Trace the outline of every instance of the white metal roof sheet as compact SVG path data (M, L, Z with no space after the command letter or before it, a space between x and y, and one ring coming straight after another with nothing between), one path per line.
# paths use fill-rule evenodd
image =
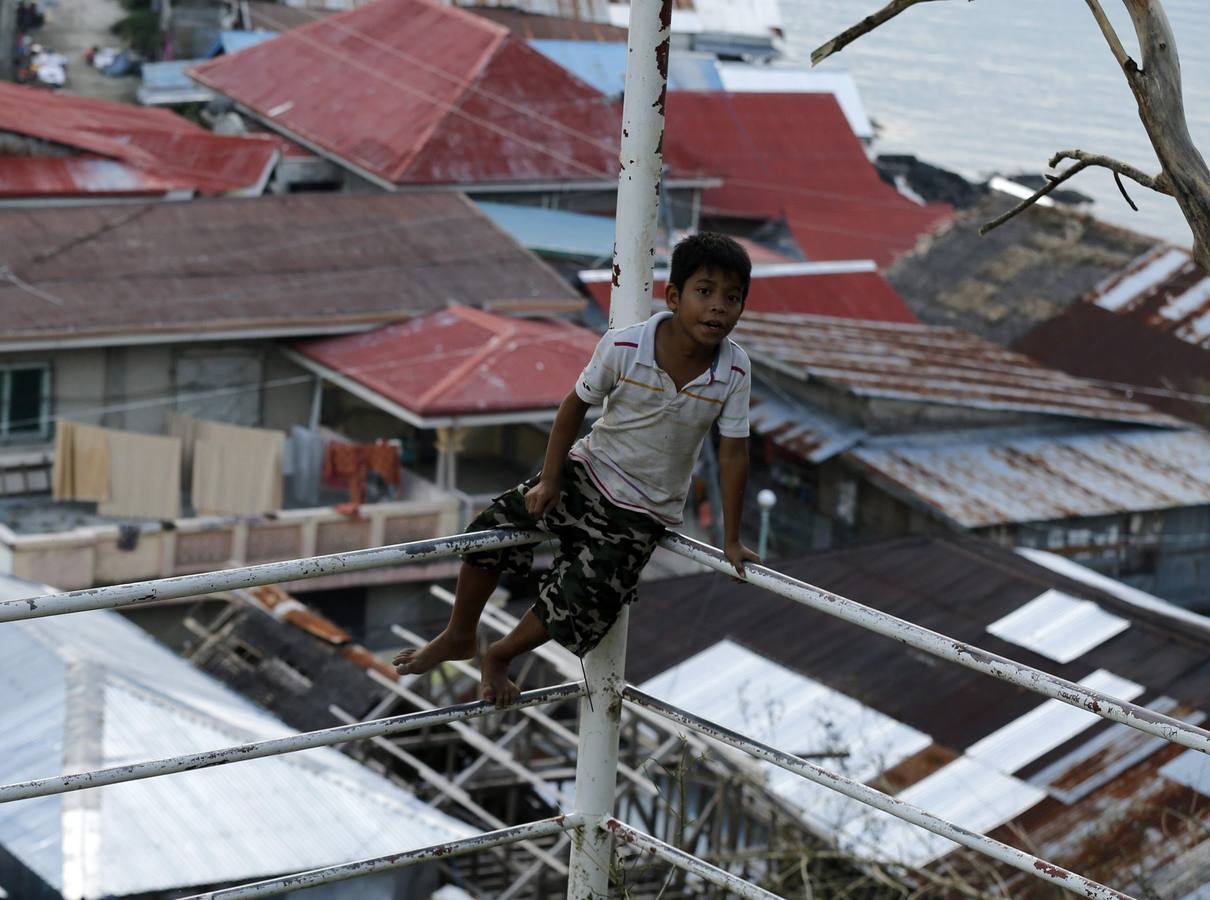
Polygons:
M1145 292L1161 284L1182 268L1190 263L1190 255L1185 251L1174 248L1163 252L1134 272L1120 279L1110 288L1098 293L1096 304L1110 311L1120 311Z
M1061 663L1068 663L1127 629L1130 624L1128 620L1107 612L1094 602L1080 599L1054 589L1050 589L987 627L988 632L1007 641L1020 645Z
M819 760L821 766L859 781L866 782L932 744L931 737L818 682L782 666L729 640L723 640L644 683L640 688L686 710L796 755L843 750L848 756ZM803 811L804 820L822 834L835 834L845 823L862 814L864 805L771 764L761 763L769 789Z
M1045 791L1007 775L976 759L962 756L931 775L901 792L898 798L924 809L946 820L981 834L985 834L1020 815L1046 797ZM922 867L960 846L943 837L884 813L869 809L864 816L849 823L839 838L840 846L861 858L872 858Z
M1057 554L1035 548L1017 547L1015 552L1031 561L1056 573L1104 592L1136 607L1160 614L1204 634L1210 633L1210 618L1178 606L1168 601L1099 573Z
M1100 717L1088 711L1054 699L1044 702L1029 712L968 747L965 755L979 759L1005 773L1015 772L1101 721ZM1143 686L1103 670L1097 670L1079 682L1083 686L1100 691L1121 700L1132 701L1144 692Z
M420 803L416 798L333 749L320 749L100 788L91 791L0 806L0 842L50 884L91 897L149 892L264 876L424 846L470 835L471 828ZM0 706L31 727L0 730L0 782L54 775L68 764L77 771L216 748L293 733L291 729L176 656L115 612L98 611L8 624L0 632ZM69 743L66 734L84 738Z
M1210 757L1203 753L1193 750L1187 750L1158 769L1161 775L1210 798Z

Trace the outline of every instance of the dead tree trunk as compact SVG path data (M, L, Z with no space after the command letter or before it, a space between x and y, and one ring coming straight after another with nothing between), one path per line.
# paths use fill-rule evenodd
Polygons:
M1185 113L1182 90L1180 64L1174 35L1160 0L1123 0L1132 18L1141 50L1141 67L1127 56L1119 60L1137 103L1140 117L1161 164L1160 178L1179 205L1193 233L1195 257L1204 270L1210 271L1210 170L1190 135Z

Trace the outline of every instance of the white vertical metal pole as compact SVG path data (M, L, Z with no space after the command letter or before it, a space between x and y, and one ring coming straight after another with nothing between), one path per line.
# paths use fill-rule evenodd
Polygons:
M623 327L648 319L651 310L654 252L658 220L666 82L670 40L671 0L631 0L622 128L610 316L610 327ZM589 696L581 700L575 800L576 810L594 824L613 814L617 773L619 729L629 611L624 608L617 622L598 646L584 657ZM594 825L587 828L582 840L573 842L568 893L570 900L600 900L609 896L609 879L613 855L612 834Z

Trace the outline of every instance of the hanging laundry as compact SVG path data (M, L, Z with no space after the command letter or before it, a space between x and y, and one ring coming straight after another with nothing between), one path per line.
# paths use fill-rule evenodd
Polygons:
M98 513L105 516L157 519L175 519L181 516L180 462L182 442L176 438L111 430L107 430L109 499L98 503Z
M401 482L400 458L398 449L388 442L380 440L373 444L357 444L332 441L326 445L323 464L323 481L331 486L346 486L350 495L350 506L355 507L364 502L366 479L370 472L376 473L389 487L397 487Z
M59 419L56 425L55 458L52 470L52 497L57 500L77 500L102 501L109 497L108 464L109 453L107 429Z
M285 433L272 430L229 425L199 419L195 429L196 439L193 450L192 485L193 506L198 514L257 514L279 510L282 506L282 473L285 439Z

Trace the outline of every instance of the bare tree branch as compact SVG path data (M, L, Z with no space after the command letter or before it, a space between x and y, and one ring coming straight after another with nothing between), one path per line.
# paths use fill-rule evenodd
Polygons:
M1120 65L1125 67L1130 59L1116 32L1105 13L1098 0L1085 0L1088 5L1115 57Z
M1049 162L1051 169L1055 168L1065 159L1075 160L1075 164L1060 174L1047 176L1047 184L1009 211L982 226L979 231L981 237L1018 215L1052 192L1060 185L1085 169L1092 167L1106 168L1113 172L1116 180L1124 176L1149 189L1170 195L1172 191L1163 174L1153 178L1130 165L1103 155L1088 153L1082 150L1075 149L1061 151L1053 156ZM1125 191L1119 179L1118 184L1125 197ZM1137 210L1127 195L1126 201Z
M1105 13L1100 0L1085 0L1135 96L1138 114L1161 164L1161 174L1154 179L1123 163L1074 151L1056 156L1051 165L1066 157L1078 162L1006 216L983 227L984 234L1053 190L1059 184L1091 165L1109 168L1131 207L1135 206L1121 184L1121 176L1175 198L1192 233L1194 258L1203 269L1210 273L1210 168L1190 135L1184 108L1179 58L1174 35L1161 0L1121 0L1130 15L1139 42L1141 64L1130 57ZM821 61L916 4L932 0L891 0L882 10L856 24L816 50L812 55L813 64Z
M812 65L816 65L853 42L916 4L924 2L936 2L936 0L892 0L885 7L854 25L813 51L811 55Z

